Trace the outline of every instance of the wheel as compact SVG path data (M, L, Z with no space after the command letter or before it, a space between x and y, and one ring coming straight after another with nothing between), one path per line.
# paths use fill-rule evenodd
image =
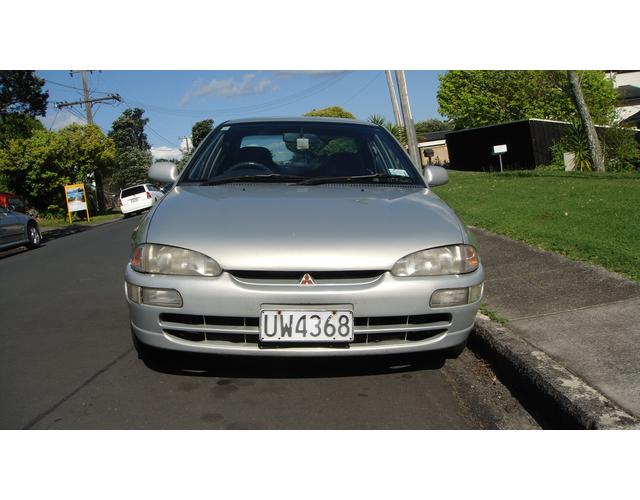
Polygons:
M467 342L466 340L460 344L448 348L443 350L443 353L447 359L455 359L459 357L464 351L466 347Z
M36 224L32 222L30 222L27 227L28 244L27 244L29 248L33 249L38 247L41 243L41 236Z

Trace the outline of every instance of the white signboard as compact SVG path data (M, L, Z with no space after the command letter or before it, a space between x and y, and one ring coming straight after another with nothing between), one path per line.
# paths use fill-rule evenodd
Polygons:
M501 144L503 145L494 145L493 148L493 154L499 154L506 153L507 151L507 145L505 144Z

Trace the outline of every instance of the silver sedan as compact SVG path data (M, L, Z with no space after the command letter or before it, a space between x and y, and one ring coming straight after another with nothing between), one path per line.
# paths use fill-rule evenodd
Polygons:
M448 181L446 169L430 166L423 174L413 164L403 148L383 127L353 120L295 118L238 120L221 123L201 144L179 176L173 163L153 164L149 177L161 183L172 182L174 187L151 211L134 232L131 262L126 267L124 288L129 310L134 344L142 356L158 353L158 349L235 355L334 356L401 353L441 349L454 356L463 350L482 297L484 273L474 242L458 217L430 188Z
M41 236L37 222L32 218L27 215L0 206L0 250L4 250L9 248L26 245L30 248L34 248L40 245L41 241Z

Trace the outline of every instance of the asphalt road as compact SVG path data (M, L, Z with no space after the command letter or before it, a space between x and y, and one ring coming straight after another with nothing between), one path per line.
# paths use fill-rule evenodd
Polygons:
M445 429L534 428L538 425L498 381L484 363L467 350L459 359L449 361L433 355L376 358L291 360L180 356L172 362L149 366L139 360L131 346L127 307L123 296L123 271L130 254L130 235L140 220L140 216L49 240L36 251L17 250L0 253L0 427L6 429L140 429L207 428L230 429Z

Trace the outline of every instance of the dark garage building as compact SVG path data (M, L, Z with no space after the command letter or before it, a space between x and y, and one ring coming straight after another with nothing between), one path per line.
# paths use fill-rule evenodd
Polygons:
M551 146L566 133L568 124L563 122L535 119L530 119L501 124L449 132L445 135L450 163L449 168L456 170L481 171L500 171L500 165L498 156L492 154L494 145L507 145L507 152L502 155L503 170L522 170L533 169L537 166L550 163L552 159Z

